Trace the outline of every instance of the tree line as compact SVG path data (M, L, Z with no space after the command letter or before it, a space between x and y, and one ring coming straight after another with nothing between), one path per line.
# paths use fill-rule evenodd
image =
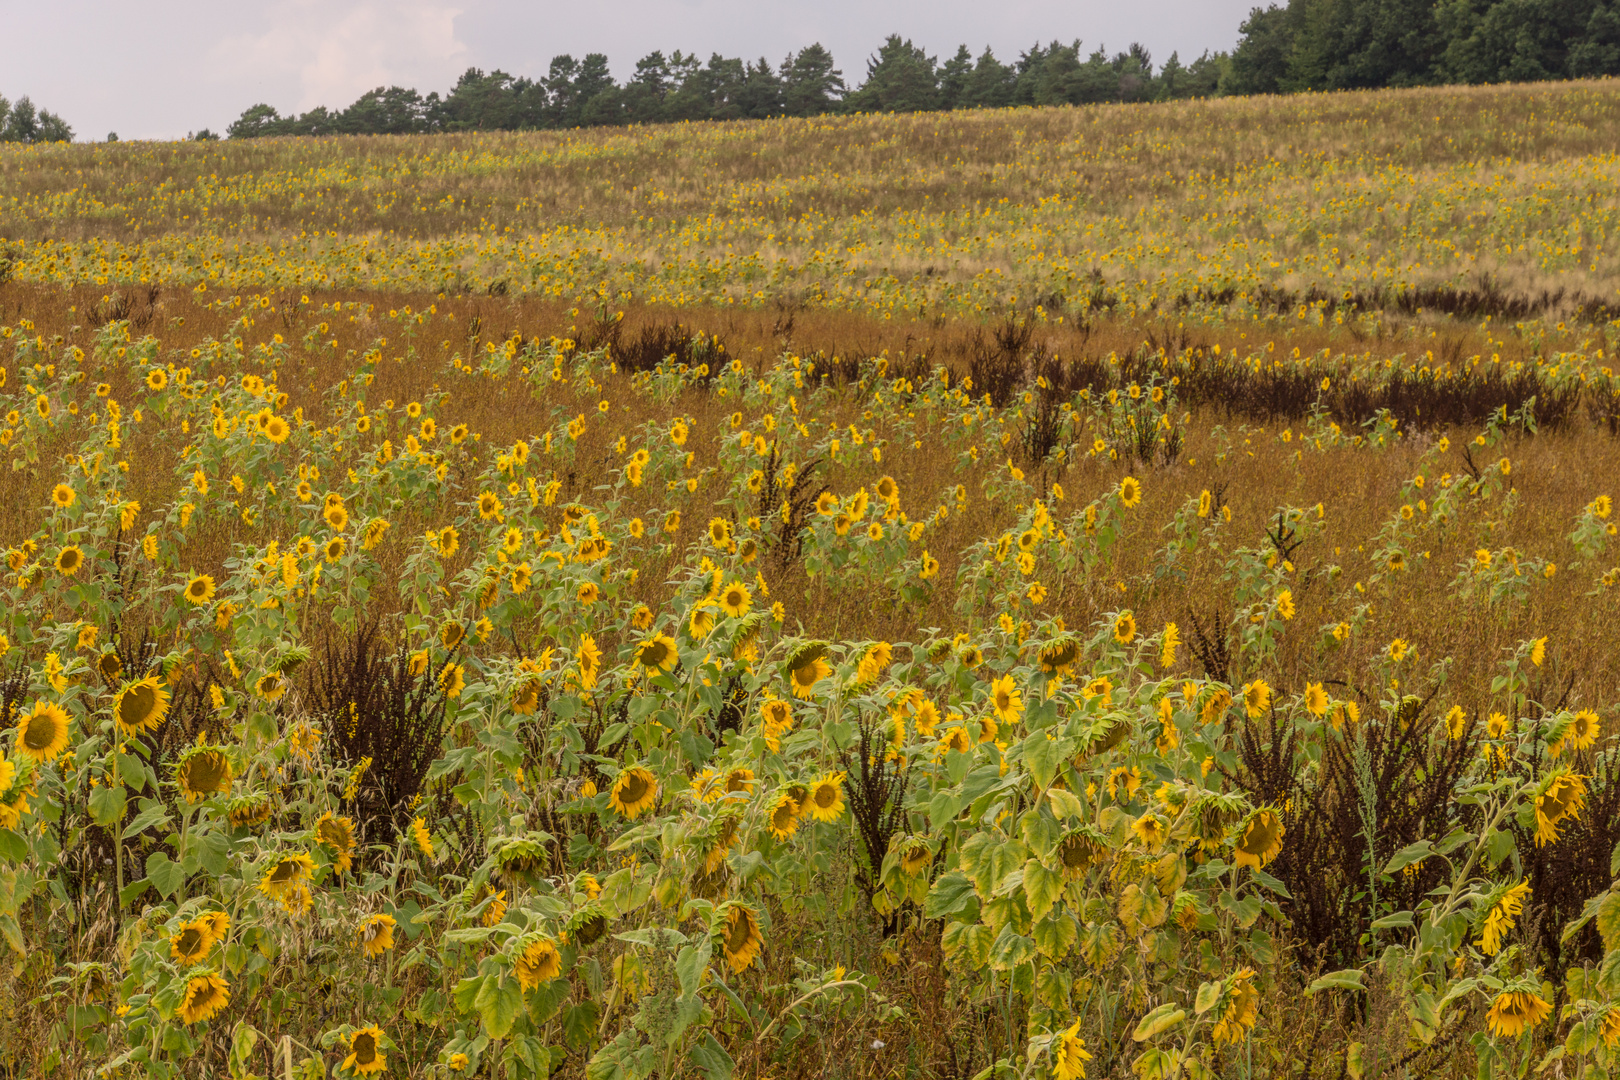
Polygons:
M605 54L589 53L580 61L565 53L552 59L546 76L536 79L470 67L444 96L395 86L374 89L340 111L323 107L285 116L262 102L244 111L226 130L233 139L277 135L394 134L440 131L549 129L691 120L759 119L847 112L909 112L968 108L1162 100L1215 95L1229 61L1225 53L1206 53L1187 65L1174 54L1156 71L1148 51L1139 44L1110 57L1102 48L1085 54L1079 41L1032 46L1011 63L1000 61L988 47L975 57L965 45L943 63L909 40L893 34L868 62L864 82L849 88L829 51L819 44L808 46L773 66L766 58L750 61L713 54L705 63L695 54L654 52L638 60L633 74L622 85L614 80Z
M47 110L39 109L26 94L14 104L0 94L0 143L26 143L70 141L74 138L72 129L61 117Z
M1249 94L1419 85L1521 82L1620 75L1620 0L1287 0L1286 4L1253 9L1240 28L1242 38L1232 54L1222 88L1224 93Z

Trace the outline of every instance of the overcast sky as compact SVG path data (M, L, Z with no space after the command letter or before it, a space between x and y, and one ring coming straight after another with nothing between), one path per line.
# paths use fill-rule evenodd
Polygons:
M1238 25L1255 0L663 0L577 0L567 3L505 0L259 0L145 0L139 3L84 0L0 0L0 22L7 40L0 58L0 94L14 100L25 94L65 118L81 139L178 137L205 126L219 132L247 107L265 101L283 111L344 106L370 88L390 83L443 92L469 65L538 77L557 53L605 52L621 81L640 57L655 49L771 59L772 63L816 40L828 47L851 85L864 77L866 59L889 33L902 33L943 58L965 42L976 55L987 44L1005 61L1036 41L1074 40L1116 51L1140 40L1161 64L1175 49L1186 62L1206 49L1228 49L1236 42Z

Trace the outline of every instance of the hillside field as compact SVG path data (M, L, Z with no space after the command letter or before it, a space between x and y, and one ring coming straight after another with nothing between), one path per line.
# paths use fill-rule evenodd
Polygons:
M0 147L0 719L0 1075L90 1077L1057 1078L1607 1077L1620 1071L1620 516L1619 86L1597 82L524 133Z

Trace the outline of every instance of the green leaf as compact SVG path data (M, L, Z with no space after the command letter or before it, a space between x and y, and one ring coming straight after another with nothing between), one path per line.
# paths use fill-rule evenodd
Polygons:
M687 996L695 994L701 987L702 976L709 963L713 947L706 936L696 945L685 945L678 952L675 968L682 995Z
M977 898L972 884L961 871L950 871L935 881L924 902L924 916L929 919L938 919L962 914L976 908Z
M1029 735L1023 742L1023 759L1037 785L1042 788L1049 787L1056 775L1057 769L1062 760L1058 741L1048 737L1046 731L1038 730Z
M1435 853L1433 844L1427 838L1406 846L1396 853L1384 868L1383 873L1392 875L1412 865L1418 864Z
M1061 876L1046 867L1036 859L1032 858L1024 866L1023 887L1032 918L1038 921L1044 918L1062 892L1063 884Z
M10 829L0 829L0 857L11 863L20 863L26 860L30 854L30 850L26 840L18 833Z
M1615 949L1620 943L1620 894L1611 891L1599 905L1596 916L1596 924L1606 952Z
M1165 1031L1171 1030L1180 1025L1186 1018L1186 1011L1173 1002L1163 1004L1144 1016L1137 1026L1132 1036L1134 1041L1142 1042Z
M1600 1043L1600 1036L1596 1025L1591 1018L1572 1026L1563 1048L1569 1054L1578 1056L1591 1052Z
M120 907L127 907L151 886L150 878L142 878L125 885L120 894Z
M570 1007L564 1012L561 1024L565 1042L574 1049L581 1049L589 1045L595 1034L599 1013L595 1000L588 1000Z
M692 1063L708 1080L730 1080L736 1064L724 1047L706 1030L690 1049L689 1056Z
M147 876L154 887L165 900L171 898L183 885L186 876L181 864L172 861L166 852L158 851L153 853L147 858L146 865Z
M1400 911L1376 920L1371 924L1370 929L1376 930L1400 927L1401 928L1411 928L1415 925L1412 913L1407 911Z
M1078 924L1065 908L1058 908L1054 914L1034 925L1033 934L1037 949L1042 955L1052 959L1062 959L1078 940L1079 930Z
M121 820L125 810L127 798L125 790L121 785L104 785L96 787L89 799L89 810L93 821L98 825L107 827Z
M1054 814L1060 819L1083 819L1085 815L1085 807L1074 793L1063 788L1049 788L1045 793Z
M520 986L516 980L502 976L486 978L475 999L474 1005L481 1017L485 1031L492 1039L501 1039L509 1034L516 1020L523 1011L523 1000Z
M124 827L123 838L127 840L137 835L146 829L156 824L168 823L170 817L166 807L160 802L148 799L149 805Z
M1200 985L1195 998L1195 1014L1201 1016L1214 1007L1218 1002L1222 993L1222 983L1218 981L1210 981Z
M1306 989L1306 994L1313 994L1320 991L1340 989L1351 990L1365 990L1364 973L1361 969L1342 969L1317 978Z

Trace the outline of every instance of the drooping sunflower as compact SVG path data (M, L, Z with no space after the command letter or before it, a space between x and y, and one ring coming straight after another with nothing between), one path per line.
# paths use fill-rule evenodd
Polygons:
M990 688L990 698L991 704L999 721L1008 724L1015 722L1023 711L1023 699L1010 673L1001 676L993 681Z
M424 818L419 816L413 819L411 827L412 839L418 851L427 858L432 858L434 854L432 839Z
M1091 1057L1080 1034L1081 1021L1077 1019L1073 1025L1053 1038L1050 1047L1054 1080L1083 1080L1086 1074L1085 1064Z
M189 965L198 963L204 959L229 925L229 917L220 912L202 916L182 924L170 938L171 957L181 963ZM222 920L217 934L215 914Z
M1516 1038L1542 1023L1551 1014L1552 1006L1532 990L1503 991L1494 999L1487 1015L1487 1024L1493 1036L1500 1038Z
M332 852L333 864L339 873L345 873L351 868L356 842L354 822L346 816L337 816L328 810L317 822L314 830L316 840Z
M1060 676L1066 675L1082 654L1080 644L1075 638L1064 637L1052 642L1042 649L1039 655L1040 668L1046 674Z
M1506 888L1499 887L1483 906L1485 913L1481 926L1482 935L1477 944L1486 956L1495 956L1500 950L1507 932L1515 927L1517 917L1522 914L1523 904L1530 894L1530 888L1527 880Z
M393 917L385 913L378 913L370 916L362 923L357 932L359 946L368 958L376 959L395 946L393 934L397 923Z
M110 649L101 654L96 662L96 669L109 684L115 683L121 675L123 670L122 662L115 650Z
M678 660L677 646L673 638L666 634L656 634L640 642L635 655L635 664L650 676L671 671Z
M1265 712L1269 705L1271 692L1267 682L1257 679L1245 685L1243 694L1245 711L1250 718L1256 718Z
M1557 841L1559 824L1567 820L1578 819L1583 808L1586 792L1584 778L1571 772L1557 773L1544 783L1542 793L1537 796L1534 803L1534 811L1537 828L1535 839L1537 846Z
M68 745L71 720L68 713L57 704L39 700L31 713L24 715L19 719L16 750L37 762L54 761Z
M535 989L542 983L557 978L561 967L561 955L555 942L548 937L540 936L526 945L517 958L515 969L521 988L525 991Z
M577 652L579 679L581 689L588 690L595 686L601 666L602 652L591 635L584 635Z
M528 679L521 683L513 689L511 700L512 711L518 715L532 715L537 711L543 682L537 679Z
M826 773L811 784L805 810L815 820L826 822L836 821L843 815L845 808L843 788L844 774L840 772Z
M822 657L822 649L812 649L790 661L788 670L790 689L793 696L803 700L809 700L814 697L817 685L831 674L831 668Z
M777 795L768 813L767 820L770 833L776 839L780 841L789 839L797 829L799 821L799 804L792 791L783 791Z
M745 905L732 903L726 907L721 942L724 955L733 972L741 972L752 963L762 948L763 938L754 911Z
M190 975L176 1013L188 1025L206 1021L224 1009L229 1003L228 983L214 971L204 971Z
M1063 875L1072 880L1082 877L1097 863L1105 847L1099 840L1083 831L1076 831L1068 834L1058 843L1057 852Z
M1168 827L1162 818L1152 811L1147 811L1132 824L1132 833L1149 849L1156 850L1163 845L1168 836Z
M314 867L313 859L306 853L300 852L281 857L266 870L258 886L261 891L275 899L285 902L298 888L309 879Z
M229 795L233 778L231 762L221 747L200 743L185 750L176 767L176 781L188 803L195 803L212 795Z
M156 676L150 676L137 682L125 685L115 699L114 713L118 727L125 736L133 738L157 728L166 716L169 704L169 695Z
M1239 827L1234 845L1234 862L1238 865L1261 869L1266 865L1280 852L1284 829L1280 816L1272 809L1260 809L1251 814L1246 822Z
M1230 977L1227 988L1227 1006L1220 1019L1215 1023L1212 1034L1217 1044L1238 1042L1252 1029L1258 1018L1260 992L1252 983L1255 973L1251 968L1243 968Z
M255 682L254 690L257 695L267 701L276 701L284 695L288 687L287 683L278 672L271 671L263 673Z
M342 1068L355 1075L365 1076L382 1072L387 1069L386 1054L381 1045L384 1038L382 1030L376 1025L368 1025L353 1032L348 1039L349 1052L342 1063Z
M924 840L918 837L908 837L899 841L900 851L898 866L904 875L913 878L925 873L933 863L935 854L931 846Z
M565 927L568 941L583 948L593 944L604 936L609 928L608 920L601 910L591 903L573 912Z
M273 803L268 795L260 793L241 796L233 800L230 804L227 813L231 826L238 828L249 828L262 824L269 819L274 809Z
M635 766L621 772L615 782L610 794L610 806L625 817L633 819L653 807L657 800L658 788L656 777L643 766Z

